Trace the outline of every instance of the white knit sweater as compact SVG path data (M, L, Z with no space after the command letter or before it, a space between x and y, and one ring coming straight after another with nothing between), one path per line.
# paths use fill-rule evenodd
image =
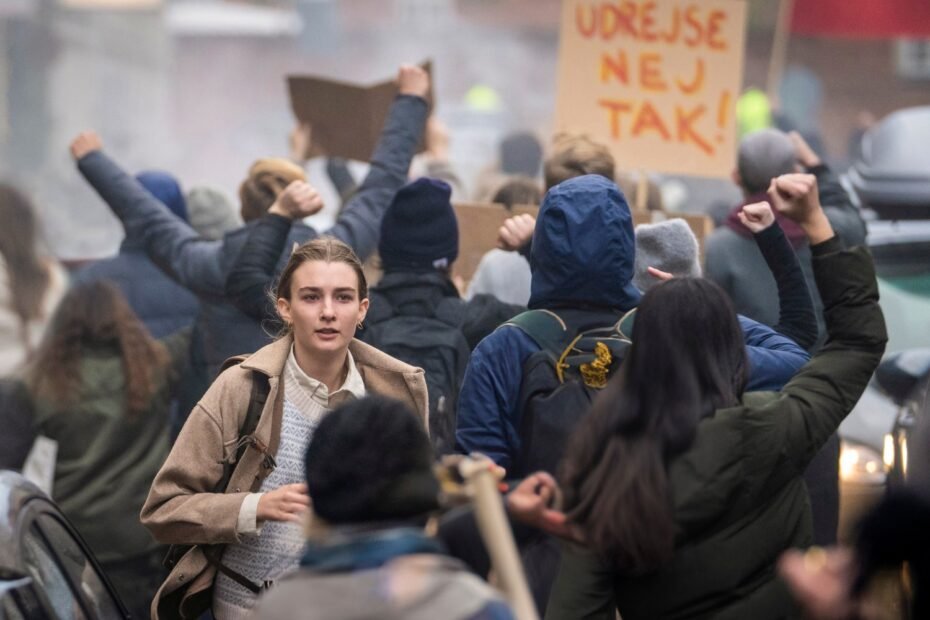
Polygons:
M361 398L365 393L364 385L350 354L347 362L349 367L344 385L331 395L324 384L306 375L298 366L292 350L283 374L284 404L279 447L275 456L276 468L263 482L259 493L267 492L288 484L304 482L304 457L315 430L324 416L330 409L330 401L347 397ZM241 533L241 542L226 549L222 559L224 564L258 584L268 581L273 582L297 569L305 541L301 525L297 523L268 521L247 533ZM249 618L256 599L254 594L228 577L218 573L215 581L213 607L216 620L234 620ZM247 514L240 513L240 524L255 521L254 511L258 501L256 496L244 509Z

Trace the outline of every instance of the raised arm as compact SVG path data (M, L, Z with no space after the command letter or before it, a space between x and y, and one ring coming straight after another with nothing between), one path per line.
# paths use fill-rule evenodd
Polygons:
M789 136L795 145L798 161L808 172L816 177L820 203L836 234L848 245L859 245L865 243L866 227L860 213L839 181L836 175L811 148L798 132L790 132Z
M880 360L887 341L887 333L878 300L878 291L872 259L865 248L843 249L817 199L816 180L812 175L785 175L773 181L770 194L776 208L799 223L810 238L815 279L823 301L828 338L826 344L784 389L782 398L770 406L779 409L770 413L781 416L783 435L780 439L797 471L802 471L858 400Z
M419 67L405 65L400 68L398 76L399 94L392 105L378 144L372 156L369 171L358 190L346 203L335 224L327 233L347 243L363 261L376 249L382 217L397 190L406 183L409 167L423 133L428 109L426 98L429 91L429 75Z
M753 234L758 247L775 279L777 286L780 310L778 323L773 327L774 331L789 337L802 347L808 349L813 346L817 339L817 326L812 299L797 256L776 220L770 206L765 202L746 205L738 215L741 221Z
M127 238L143 246L150 259L171 278L198 295L221 299L224 294L225 277L219 260L222 241L203 240L193 228L173 214L130 175L104 153L100 139L95 132L83 132L71 143L71 151L80 172L121 221Z
M260 219L252 226L245 243L230 271L225 284L226 295L242 312L258 320L277 320L277 312L268 292L273 283L277 264L286 244L293 220L313 215L323 207L323 202L315 188L303 181L293 181L281 194L269 209L268 214Z

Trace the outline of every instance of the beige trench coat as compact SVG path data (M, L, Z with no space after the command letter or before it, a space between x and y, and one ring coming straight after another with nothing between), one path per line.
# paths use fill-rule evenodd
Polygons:
M279 390L280 380L292 343L291 338L283 338L262 348L239 364L223 371L191 413L166 461L156 476L141 513L142 522L160 543L187 545L221 545L238 543L237 520L241 505L248 493L256 491L271 470L262 465L263 456L257 449L247 449L234 471L224 495L212 492L223 475L222 460L234 454L251 395L252 372L268 375L270 389L254 435L273 454L277 451L283 407L283 391ZM367 391L400 400L416 412L426 428L428 419L428 400L424 371L404 363L360 341L352 340L349 348ZM201 546L189 550L176 564L152 603L152 619L192 617L192 609L210 604L216 568L208 563Z

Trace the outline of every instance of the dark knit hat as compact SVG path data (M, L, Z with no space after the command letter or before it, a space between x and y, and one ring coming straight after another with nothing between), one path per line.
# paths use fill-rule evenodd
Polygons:
M306 452L305 467L308 489L315 513L331 524L402 520L421 516L438 508L439 485L433 473L433 455L431 443L421 423L405 404L392 399L374 396L348 402L326 416L316 430Z
M457 258L459 241L457 220L450 201L451 189L449 185L439 180L428 178L421 178L399 189L382 219L379 245L379 254L385 271L399 271L408 270L423 271L447 267Z

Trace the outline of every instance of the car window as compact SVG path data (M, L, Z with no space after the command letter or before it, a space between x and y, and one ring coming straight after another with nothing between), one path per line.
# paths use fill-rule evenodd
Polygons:
M50 551L44 542L38 529L33 525L22 539L21 546L23 561L26 569L36 582L38 588L44 592L46 597L60 620L81 620L86 618L64 574Z
M74 584L79 584L82 591L93 608L94 617L103 619L122 618L119 607L92 563L84 553L79 543L54 515L46 513L39 516L36 521L60 560L62 566Z

